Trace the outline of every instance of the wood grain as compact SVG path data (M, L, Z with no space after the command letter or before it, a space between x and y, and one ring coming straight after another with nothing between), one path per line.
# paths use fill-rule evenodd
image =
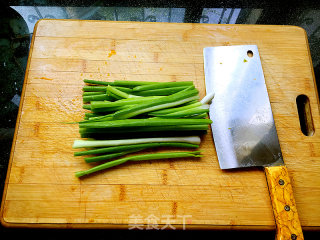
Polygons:
M319 107L306 35L301 28L286 26L259 26L151 23L88 21L42 20L36 25L30 51L15 133L1 208L1 222L6 226L33 227L128 228L133 216L140 215L142 224L146 227L146 218L151 215L157 216L159 225L166 225L166 215L172 216L174 227L183 228L183 216L189 216L186 229L274 229L275 225L265 177L261 169L222 171L219 167L211 132L204 136L201 145L205 157L197 160L186 159L171 161L149 161L124 165L80 180L74 177L74 172L91 167L80 157L73 157L72 140L79 138L78 126L64 123L81 120L84 115L81 96L84 78L111 81L119 79L145 81L193 81L203 97L205 92L202 52L203 47L224 45L257 44L259 49L275 121L284 158L290 175L302 226L309 229L320 229L320 135L316 132L320 127ZM295 97L305 93L309 98L316 133L310 138L301 133ZM116 52L111 56L110 51Z
M299 216L295 201L290 179L288 173L286 166L274 166L272 167L266 167L265 170L271 200L273 208L273 211L276 223L276 239L279 240L302 240L304 239L299 218Z

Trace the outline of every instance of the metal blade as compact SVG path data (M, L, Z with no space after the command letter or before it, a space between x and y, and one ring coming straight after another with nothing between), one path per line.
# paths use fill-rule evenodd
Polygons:
M210 107L210 118L213 122L211 126L216 149L220 166L220 168L225 169L256 166L284 165L269 99L259 55L258 49L256 45L243 45L241 46L232 46L210 47L204 49L204 62L206 89L207 94L214 91L215 96Z

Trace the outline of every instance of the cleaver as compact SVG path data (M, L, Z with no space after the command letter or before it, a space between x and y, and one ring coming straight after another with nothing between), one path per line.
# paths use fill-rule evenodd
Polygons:
M221 169L228 169L252 167L263 167L265 172L276 225L276 239L287 240L303 239L303 235L300 223L288 172L283 160L265 81L259 54L258 49L256 45L241 45L237 46L228 46L210 47L204 48L204 64L206 91L207 94L214 94L214 98L210 107L209 112L210 118L213 122L211 127L219 163Z

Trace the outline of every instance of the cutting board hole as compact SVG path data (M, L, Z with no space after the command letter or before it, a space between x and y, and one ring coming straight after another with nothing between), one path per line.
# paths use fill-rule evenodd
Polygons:
M300 124L300 127L303 134L307 136L313 136L315 131L311 111L310 101L308 97L305 95L299 95L296 99L296 101L298 112Z
M251 57L249 58L253 57L253 52L250 50L248 50L247 53L248 57Z

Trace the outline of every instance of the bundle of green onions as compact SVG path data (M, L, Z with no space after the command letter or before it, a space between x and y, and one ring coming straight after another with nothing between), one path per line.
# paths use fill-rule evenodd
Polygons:
M83 89L83 108L91 111L85 114L85 119L79 123L79 131L82 138L91 138L86 140L78 140L74 142L73 148L94 148L86 151L75 152L74 156L93 155L98 155L84 158L87 163L107 160L147 149L147 148L164 147L198 148L200 143L200 135L207 131L211 120L206 118L209 108L208 102L214 97L209 95L200 102L198 92L192 81L178 82L169 82L159 83L155 82L123 81L105 82L85 79L84 82L88 84ZM124 163L128 161L133 161L176 158L185 157L201 157L199 150L191 152L174 152L149 154L130 156L107 162L85 171L77 172L75 176L79 177Z

